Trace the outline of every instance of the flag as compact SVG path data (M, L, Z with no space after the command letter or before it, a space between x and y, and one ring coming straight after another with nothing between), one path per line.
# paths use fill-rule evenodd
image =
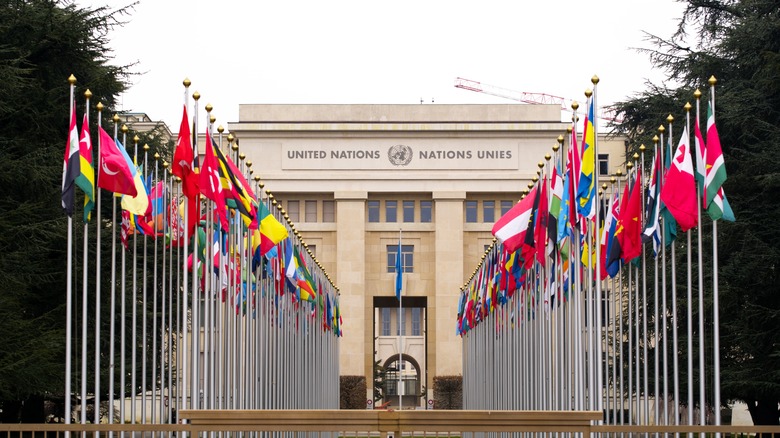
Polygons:
M89 222L91 218L91 212L94 207L94 201L95 197L94 190L94 173L92 151L88 120L86 113L83 120L81 137L79 143L79 167L80 171L75 182L85 194L83 216L84 222Z
M534 237L536 252L536 257L542 267L545 267L546 263L546 255L547 237L549 214L549 208L547 192L547 178L545 174L541 182L541 191L539 195L539 203L536 209L536 215L535 222Z
M399 239L396 256L395 265L396 276L395 283L395 295L400 302L402 290L402 273L403 269L402 260L402 248L400 234Z
M256 209L246 189L248 185L239 171L229 158L225 156L219 148L215 146L214 150L218 161L219 167L220 178L226 202L230 201L231 207L238 210L247 226L252 223L256 214Z
M260 236L260 250L261 254L265 255L277 244L286 238L287 238L288 234L287 228L277 220L271 213L265 203L260 202L258 206L258 216Z
M699 193L702 197L701 203L704 209L707 205L704 201L705 196L704 195L705 166L706 156L706 147L700 129L698 116L695 121L694 130L694 149L695 161L694 174Z
M735 221L735 216L727 200L722 187L727 178L726 173L722 150L715 122L714 114L710 104L708 107L706 168L704 195L708 215L714 221L722 218L731 222Z
M198 186L199 179L197 174L189 124L186 105L183 108L183 114L177 139L177 143L171 168L173 175L180 177L182 181L182 189L185 196L192 198L198 196L200 192Z
M666 207L662 199L660 199L660 194L659 192L660 206L660 215L663 221L664 246L668 246L677 239L677 225L675 220L670 211ZM663 183L670 167L671 167L672 155L672 139L669 135L665 148L664 159L664 167L660 174L663 188Z
M620 236L623 262L628 263L641 254L642 208L642 193L643 189L642 176L638 171L633 184L629 198L626 205L626 209L620 212L621 215L623 231Z
M163 233L166 227L164 221L165 203L166 191L163 181L159 181L150 191L150 215L145 217L144 220L151 224L154 231L157 234Z
M659 150L656 149L651 172L651 179L646 204L646 224L642 234L642 239L644 243L652 242L653 246L654 256L658 255L660 251L661 237L661 229L659 221L660 199L659 200L660 188L660 177L661 173L660 158Z
M698 208L692 162L689 146L687 127L684 129L670 167L667 172L666 179L661 191L660 196L666 207L674 217L683 232L687 231L697 225Z
M214 151L215 148L211 141L211 135L207 133L206 138L204 163L200 172L198 185L202 194L209 199L215 204L215 210L223 229L229 229L228 214L219 173L219 164Z
M554 165L551 180L551 192L549 208L548 229L548 238L553 248L557 245L558 239L558 218L560 214L561 206L561 202L563 194L563 183L558 167Z
M68 216L72 217L74 209L75 189L75 183L80 171L79 142L75 111L75 103L73 103L70 116L70 124L69 128L68 139L64 156L62 180L62 193L61 198L62 206Z
M578 213L584 217L591 218L595 215L594 202L597 184L595 179L595 137L593 121L594 115L594 107L595 99L591 98L589 106L588 114L584 122L584 139L581 166L578 184Z
M609 244L609 254L607 258L607 271L610 276L614 278L618 271L621 265L621 256L623 252L620 235L624 232L623 217L623 211L627 210L627 205L630 194L630 188L627 181L619 201L619 207L617 203L613 204L613 209L612 213L615 219L614 230L612 234L612 238Z
M492 228L492 234L504 245L504 249L509 252L515 252L523 245L531 216L535 197L536 197L536 187L534 187L524 199L519 202L503 215L499 219Z
M138 194L133 176L133 172L130 168L122 153L114 141L105 131L102 127L99 127L100 149L99 147L100 161L98 180L98 187L105 189L117 194L123 194L131 196L135 196Z
M618 263L615 263L615 260L610 260L610 249L614 240L617 227L617 221L619 213L619 202L617 190L610 199L609 208L604 228L606 233L606 239L602 241L601 263L602 267L602 280L608 275L613 278L618 272L620 265L618 256ZM610 266L610 261L613 263Z
M115 136L114 142L131 170L134 185L136 189L136 195L132 196L123 196L121 200L121 208L137 216L145 216L148 212L150 206L149 202L148 189L144 183L142 172L136 161L131 160L124 147Z
M121 213L122 222L121 220L120 234L121 242L126 252L129 250L128 243L128 237L130 233L130 213L123 210Z

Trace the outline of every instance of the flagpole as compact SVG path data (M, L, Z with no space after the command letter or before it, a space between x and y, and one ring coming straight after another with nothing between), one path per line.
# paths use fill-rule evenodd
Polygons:
M654 397L655 401L654 414L655 425L660 425L660 413L659 409L660 403L660 388L659 379L660 365L659 348L660 344L659 329L659 301L658 297L659 289L658 266L658 253L656 253L654 247L654 254L653 261L654 265L653 286L654 310L653 314L654 328ZM654 154L653 158L654 162L653 170L654 174L650 178L651 181L655 180L656 188L655 196L654 215L653 219L655 226L658 226L658 218L660 198L660 193L657 186L660 182L658 176L660 169L655 165L660 165L658 145L659 140L658 136L653 136L654 148ZM666 398L664 398L664 407L666 403ZM646 223L651 219L646 218ZM655 230L656 236L659 231ZM663 245L662 241L659 245Z
M671 248L670 261L670 272L672 314L672 323L671 321L673 344L672 348L673 366L672 374L673 376L674 409L674 425L680 425L679 364L678 328L677 301L676 266L676 247L673 241L670 244ZM670 146L673 139L673 124L674 118L670 113L666 119L668 123L668 145ZM667 153L671 153L670 149Z
M668 329L667 316L668 312L667 303L666 262L665 221L660 221L660 203L659 205L659 225L661 229L660 256L661 254L661 287L660 292L663 293L661 305L662 311L662 315L663 337L662 341L663 357L663 384L664 406L664 425L669 425L669 402L668 379ZM660 190L663 183L664 149L664 134L665 128L662 123L658 129L660 136L660 148L658 148L659 158L658 181L659 204L660 202Z
M147 328L147 308L148 310L147 298L148 278L146 277L147 273L148 237L146 232L143 237L143 257L142 268L143 272L142 293L142 317L141 356L141 392L141 424L147 424L147 395L148 391L147 384L147 341L148 337ZM143 148L144 152L144 157L143 172L144 178L147 173L148 152L149 148L148 144L144 144ZM138 228L137 219L136 220L136 229Z
M713 401L715 412L715 425L721 426L721 396L720 373L720 350L719 333L719 291L718 268L717 226L717 221L713 220L713 235L712 239L713 253L713 352L714 356L713 371L714 398ZM710 88L710 98L713 116L715 112L715 86L717 82L715 77L711 76L708 81Z
M87 236L88 224L84 223L84 229L83 268L82 285L82 329L81 370L81 424L86 424L87 418L87 370L88 355L87 346L88 285L88 241ZM100 190L97 186L99 171L94 173L95 181L95 190L98 194ZM102 104L98 102L98 113L97 117L100 125L100 111ZM100 169L100 156L98 152L97 156L98 164L97 170ZM87 103L87 114L89 107ZM99 235L99 224L97 230Z
M691 251L692 239L692 234L690 228L686 233L687 242L686 249L687 298L687 352L688 374L688 408L687 410L688 424L693 426L693 409L694 405L693 382L693 334L692 297L693 293L692 288L692 255ZM687 102L684 107L686 113L686 128L682 134L687 134L691 131L689 130L690 122L690 113L691 105ZM691 145L689 134L687 139L685 139L687 145Z
M137 420L137 395L138 391L137 382L137 352L138 348L137 335L137 279L137 230L134 225L133 230L133 245L132 268L132 327L131 346L132 350L131 357L131 424L135 424ZM137 162L137 155L138 143L140 139L136 134L134 137L134 152L133 157Z
M158 402L157 383L157 342L158 338L157 334L158 306L158 280L158 245L156 220L154 206L151 206L152 215L153 249L153 281L152 294L153 298L152 319L152 332L151 330L152 344L151 354L152 358L152 398L151 423L156 425L157 421ZM146 188L149 192L149 202L152 202L151 193L158 179L159 157L159 153L155 152L153 156L155 162L154 173L154 177L151 181L150 187ZM149 178L145 173L144 177ZM157 196L162 195L157 192ZM142 220L146 221L145 216Z
M115 336L116 320L115 316L116 310L116 232L117 225L116 218L116 196L112 196L112 214L111 229L112 233L111 238L112 247L111 258L111 276L110 299L110 313L109 352L109 380L108 403L108 421L110 425L114 422L114 394L115 372L115 344L114 340ZM122 129L125 134L127 131L127 127L123 124ZM119 119L118 115L115 115L116 123ZM113 432L109 432L109 437L113 437Z
M177 318L180 323L180 340L181 344L177 350L177 361L181 366L177 373L177 394L180 398L179 409L186 409L192 406L191 399L189 405L187 404L188 366L187 360L189 343L188 334L188 279L187 260L189 233L189 212L190 202L189 197L185 195L185 211L183 221L183 241L184 245L181 253L180 262L182 266L182 281L181 286L177 291L181 300L181 319ZM184 103L185 111L189 104L189 94L188 90L191 82L187 77L182 82L185 88L184 93ZM185 432L182 431L178 436L185 437ZM186 163L189 165L194 167L194 163ZM182 184L182 193L184 193L184 187ZM189 124L189 120L185 120L185 123ZM187 182L182 180L183 185ZM198 98L201 96L196 92Z
M191 284L191 314L190 319L191 323L190 344L191 353L190 376L190 409L200 409L199 391L199 363L200 343L199 302L197 270L198 239L200 218L198 216L194 229L192 267L193 276ZM198 103L200 95L197 91L193 95L195 109L193 117L193 147L194 155L197 159L198 149Z
M644 394L644 406L645 424L650 424L649 418L649 382L648 369L649 365L648 360L648 342L649 338L647 328L648 310L647 297L647 277L645 245L643 239L641 244L642 262L642 323L642 331L644 336L643 343L643 372ZM640 146L641 155L640 160L640 167L637 180L637 183L641 183L641 211L638 219L640 222L640 229L643 229L645 224L643 220L644 216L645 204L644 178L645 174L644 157L645 147L643 143Z
M595 319L596 335L596 355L595 359L597 372L596 387L598 391L596 409L602 412L604 403L603 378L603 364L602 357L603 346L601 321L602 315L601 303L602 297L601 282L596 280L596 315ZM594 155L595 161L593 175L595 181L595 185L598 186L599 173L598 158L598 119L594 111ZM599 82L599 77L595 75L590 79L594 86L593 90L594 108L597 108L597 86ZM596 244L596 251L595 272L600 276L600 245ZM599 237L599 230L600 226L598 218L596 216L595 235ZM595 205L599 206L599 199L598 190L596 190L595 199ZM603 422L599 419L599 423Z
M101 265L100 261L101 255L101 221L100 217L101 209L101 192L98 188L97 192L96 213L96 282L95 287L96 291L95 298L96 302L95 333L95 367L94 371L95 375L95 384L94 393L95 397L94 406L94 423L99 425L99 397L100 393L99 350L100 344L99 339L100 329L100 313ZM103 105L99 101L98 106L98 127L100 128L102 124L101 116ZM98 136L98 162L100 166L101 161L99 152L102 146L100 136ZM96 187L98 187L98 176L96 173ZM84 313L81 317L86 318L88 314ZM98 432L94 432L97 438ZM86 335L83 341L86 342Z
M403 369L403 330L402 289L403 289L402 276L404 264L403 265L402 244L402 231L399 226L399 239L397 256L399 261L397 268L397 276L401 279L400 289L398 284L396 284L398 298L399 302L398 323L399 345L398 381L398 388L397 392L399 396L399 410L403 409L402 395L403 385L402 375Z
M699 387L700 409L700 425L706 425L705 370L705 345L704 322L704 304L703 299L704 291L702 233L702 213L701 209L702 189L704 182L704 175L701 175L702 180L702 184L697 184L697 245L698 267L698 295L699 315L698 319L699 325L699 366L700 370ZM693 93L696 100L696 108L695 119L696 127L698 128L700 116L700 101L701 93L698 89ZM695 152L698 163L703 161L703 152L697 149ZM699 149L705 145L698 144Z
M72 413L71 402L71 389L72 383L71 379L72 357L72 317L73 300L72 296L73 290L73 224L72 215L67 215L67 250L66 273L66 325L65 356L66 360L65 367L65 424L71 424L71 417ZM76 78L71 74L68 79L69 85L69 117L68 124L73 119L75 110L75 102L74 98ZM70 144L66 153L65 165L68 165ZM87 250L86 242L87 234L84 233L85 244L83 245L85 254ZM86 111L88 112L89 104L89 98L87 97ZM86 256L83 263L86 267ZM65 437L69 437L69 432L67 432ZM86 275L86 269L84 269L84 275ZM86 230L87 224L84 225Z

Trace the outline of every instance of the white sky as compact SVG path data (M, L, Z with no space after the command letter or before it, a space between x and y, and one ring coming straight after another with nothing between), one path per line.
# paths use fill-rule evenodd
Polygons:
M642 31L665 37L672 35L684 6L673 0L564 0L516 1L405 0L387 1L353 0L213 0L141 0L126 25L112 32L109 45L115 52L114 64L137 62L132 87L121 99L122 110L145 112L154 120L163 120L176 132L180 121L185 76L193 82L190 91L202 94L200 108L211 102L218 125L238 121L238 104L285 103L328 103L419 104L422 97L426 104L503 103L514 101L453 87L457 76L517 91L545 93L584 102L583 94L594 74L599 75L598 103L603 106L643 90L646 78L659 83L662 73L651 70L647 55L635 52L636 47L650 47ZM77 4L121 6L130 1L77 0Z

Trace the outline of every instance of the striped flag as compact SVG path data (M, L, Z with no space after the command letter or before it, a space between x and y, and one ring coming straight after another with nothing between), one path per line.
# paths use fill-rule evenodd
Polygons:
M89 222L91 218L91 212L94 207L94 202L95 198L94 189L95 184L94 179L93 156L89 131L88 117L85 113L83 120L81 138L79 142L79 168L80 172L75 181L85 194L83 217L85 222Z
M722 186L726 179L726 172L721 145L715 122L714 114L710 104L708 107L706 173L705 180L704 195L707 211L712 220L722 219L733 222L735 218L734 214L727 200L724 192Z
M75 188L75 182L80 172L79 163L79 141L74 104L71 111L68 140L65 152L63 165L62 188L62 193L61 198L62 202L62 206L68 216L72 216L74 210Z
M644 243L652 242L654 254L656 258L660 251L661 235L661 229L659 223L660 200L659 197L660 193L659 184L661 168L660 163L660 155L656 147L655 157L653 161L650 186L649 185L646 203L646 224L642 234L642 239Z

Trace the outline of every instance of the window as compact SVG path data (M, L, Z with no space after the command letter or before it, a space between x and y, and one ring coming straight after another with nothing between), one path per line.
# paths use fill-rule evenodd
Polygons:
M399 336L398 332L400 327L401 334L400 332L400 336L406 336L406 332L404 312L400 312L399 318L400 316L400 318L398 326L396 328L396 336Z
M414 264L413 262L414 250L414 245L402 245L401 255L402 269L402 273L412 273ZM395 269L396 255L398 251L398 245L387 245L387 272L394 273Z
M418 379L404 379L403 382L404 395L418 395L417 388Z
M609 165L608 154L598 154L599 170L599 175L604 176L610 175L609 174Z
M501 213L502 216L508 212L513 206L514 205L513 201L506 200L502 200L500 203Z
M411 309L412 326L411 330L412 330L411 336L420 336L421 332L421 308L416 307Z
M323 213L323 217L322 221L331 223L335 221L335 201L329 200L324 200L322 203Z
M371 223L378 223L380 214L380 202L375 200L369 200L368 203L368 221Z
M386 387L386 392L388 396L394 396L398 395L397 390L398 382L396 373L387 373L386 376L391 374L394 378L385 378L384 383Z
M477 223L477 201L466 201L465 205L466 207L466 223Z
M415 210L415 201L403 201L403 222L414 222Z
M390 313L391 309L389 308L381 308L381 336L390 336L390 330L391 318Z
M317 201L310 201L306 200L305 203L305 216L306 222L317 222Z
M421 211L420 209L421 221L423 223L428 223L432 222L432 201L420 201L420 205Z
M487 222L491 223L495 222L495 201L489 201L485 200L487 201L483 201L483 222Z
M298 200L287 201L287 212L289 217L292 222L299 222L300 218L300 204Z
M385 214L385 222L397 222L397 201L386 201L385 206L386 211Z

